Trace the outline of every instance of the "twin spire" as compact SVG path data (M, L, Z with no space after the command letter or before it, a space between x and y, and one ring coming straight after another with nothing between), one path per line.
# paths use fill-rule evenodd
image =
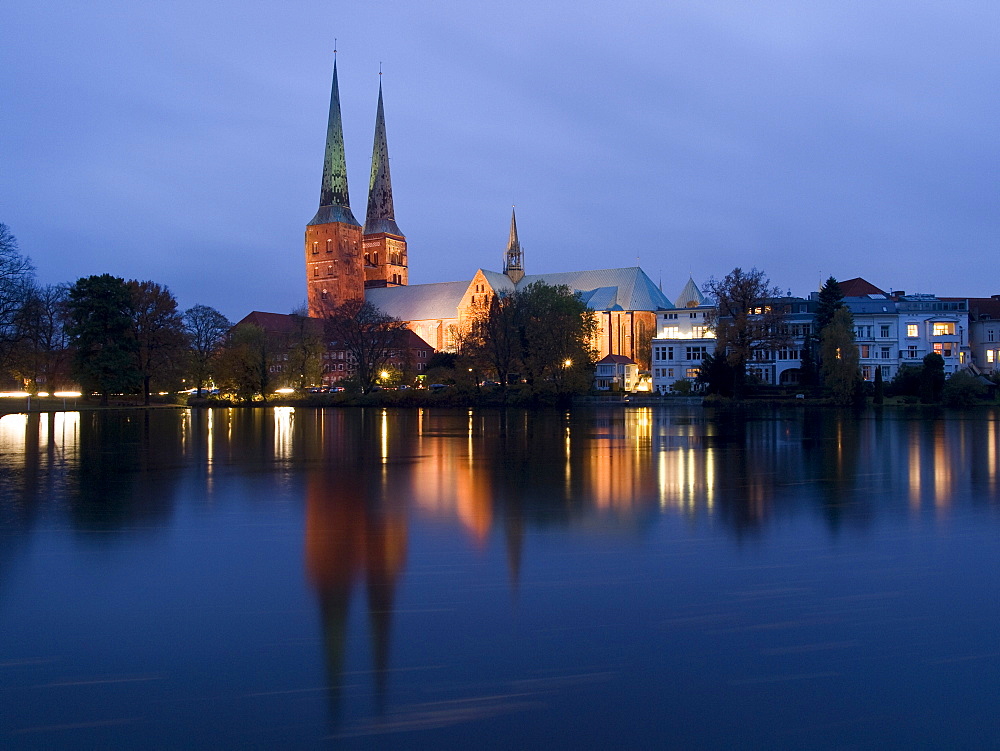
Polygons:
M335 58L321 188L319 210L309 225L315 225L339 222L354 226L361 226L352 213L350 204L336 60ZM368 201L364 234L387 233L403 237L394 219L394 214L381 83L380 81Z

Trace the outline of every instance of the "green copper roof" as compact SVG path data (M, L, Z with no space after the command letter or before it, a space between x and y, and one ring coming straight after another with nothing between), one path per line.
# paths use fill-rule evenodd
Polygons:
M320 198L320 208L313 220L308 223L314 225L337 222L360 226L350 209L343 131L340 106L337 68L335 59L334 68Z
M383 105L382 88L380 82L374 141L366 218L364 234L387 233L403 237L395 222Z

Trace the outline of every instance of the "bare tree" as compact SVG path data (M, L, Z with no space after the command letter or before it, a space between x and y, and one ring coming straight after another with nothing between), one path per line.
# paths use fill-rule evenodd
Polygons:
M55 390L68 379L70 352L67 331L67 313L68 287L64 285L50 285L33 288L22 311L23 336L15 349L13 360L13 370L33 393L42 385L50 391Z
M734 370L734 396L741 397L744 393L747 365L759 352L775 350L787 343L788 337L783 324L784 318L783 307L774 303L784 295L779 287L773 285L763 271L753 268L747 273L737 266L723 280L709 279L708 291L715 300L715 310L709 315L709 325L716 335L718 353L725 353L726 361Z
M211 375L213 363L224 342L232 324L224 315L212 307L198 304L183 313L184 325L190 348L190 360L191 370L197 389L197 396L201 395L202 386Z
M368 301L349 301L333 309L325 321L327 338L344 349L354 368L355 376L364 394L370 392L374 386L379 372L387 366L395 350L405 347L404 333L407 328L402 321L386 314Z
M0 366L6 367L13 347L22 337L24 333L22 315L25 306L33 290L34 280L34 268L29 259L20 254L17 240L6 224L0 223Z

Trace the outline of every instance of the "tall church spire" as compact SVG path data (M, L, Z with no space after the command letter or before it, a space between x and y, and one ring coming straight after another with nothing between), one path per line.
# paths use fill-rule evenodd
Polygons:
M394 219L394 212L383 103L382 87L380 81L368 199L364 234L385 233L403 237Z
M360 226L350 208L343 131L341 115L336 58L334 64L326 143L324 158L319 210L309 225L316 225L337 222Z
M509 240L504 256L504 273L516 284L524 277L522 249L518 237L515 212L512 207L512 211Z

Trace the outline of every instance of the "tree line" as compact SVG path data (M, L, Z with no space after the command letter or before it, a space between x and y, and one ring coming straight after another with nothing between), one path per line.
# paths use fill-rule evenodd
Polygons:
M201 389L211 376L213 366L232 324L224 316L209 306L197 305L181 313L175 297L166 287L151 281L126 280L107 274L84 277L71 284L42 285L37 282L33 265L20 251L17 240L6 225L0 223L0 373L30 393L63 389L77 384L88 393L99 393L104 405L112 393L140 393L147 405L154 390L175 390L186 380Z

